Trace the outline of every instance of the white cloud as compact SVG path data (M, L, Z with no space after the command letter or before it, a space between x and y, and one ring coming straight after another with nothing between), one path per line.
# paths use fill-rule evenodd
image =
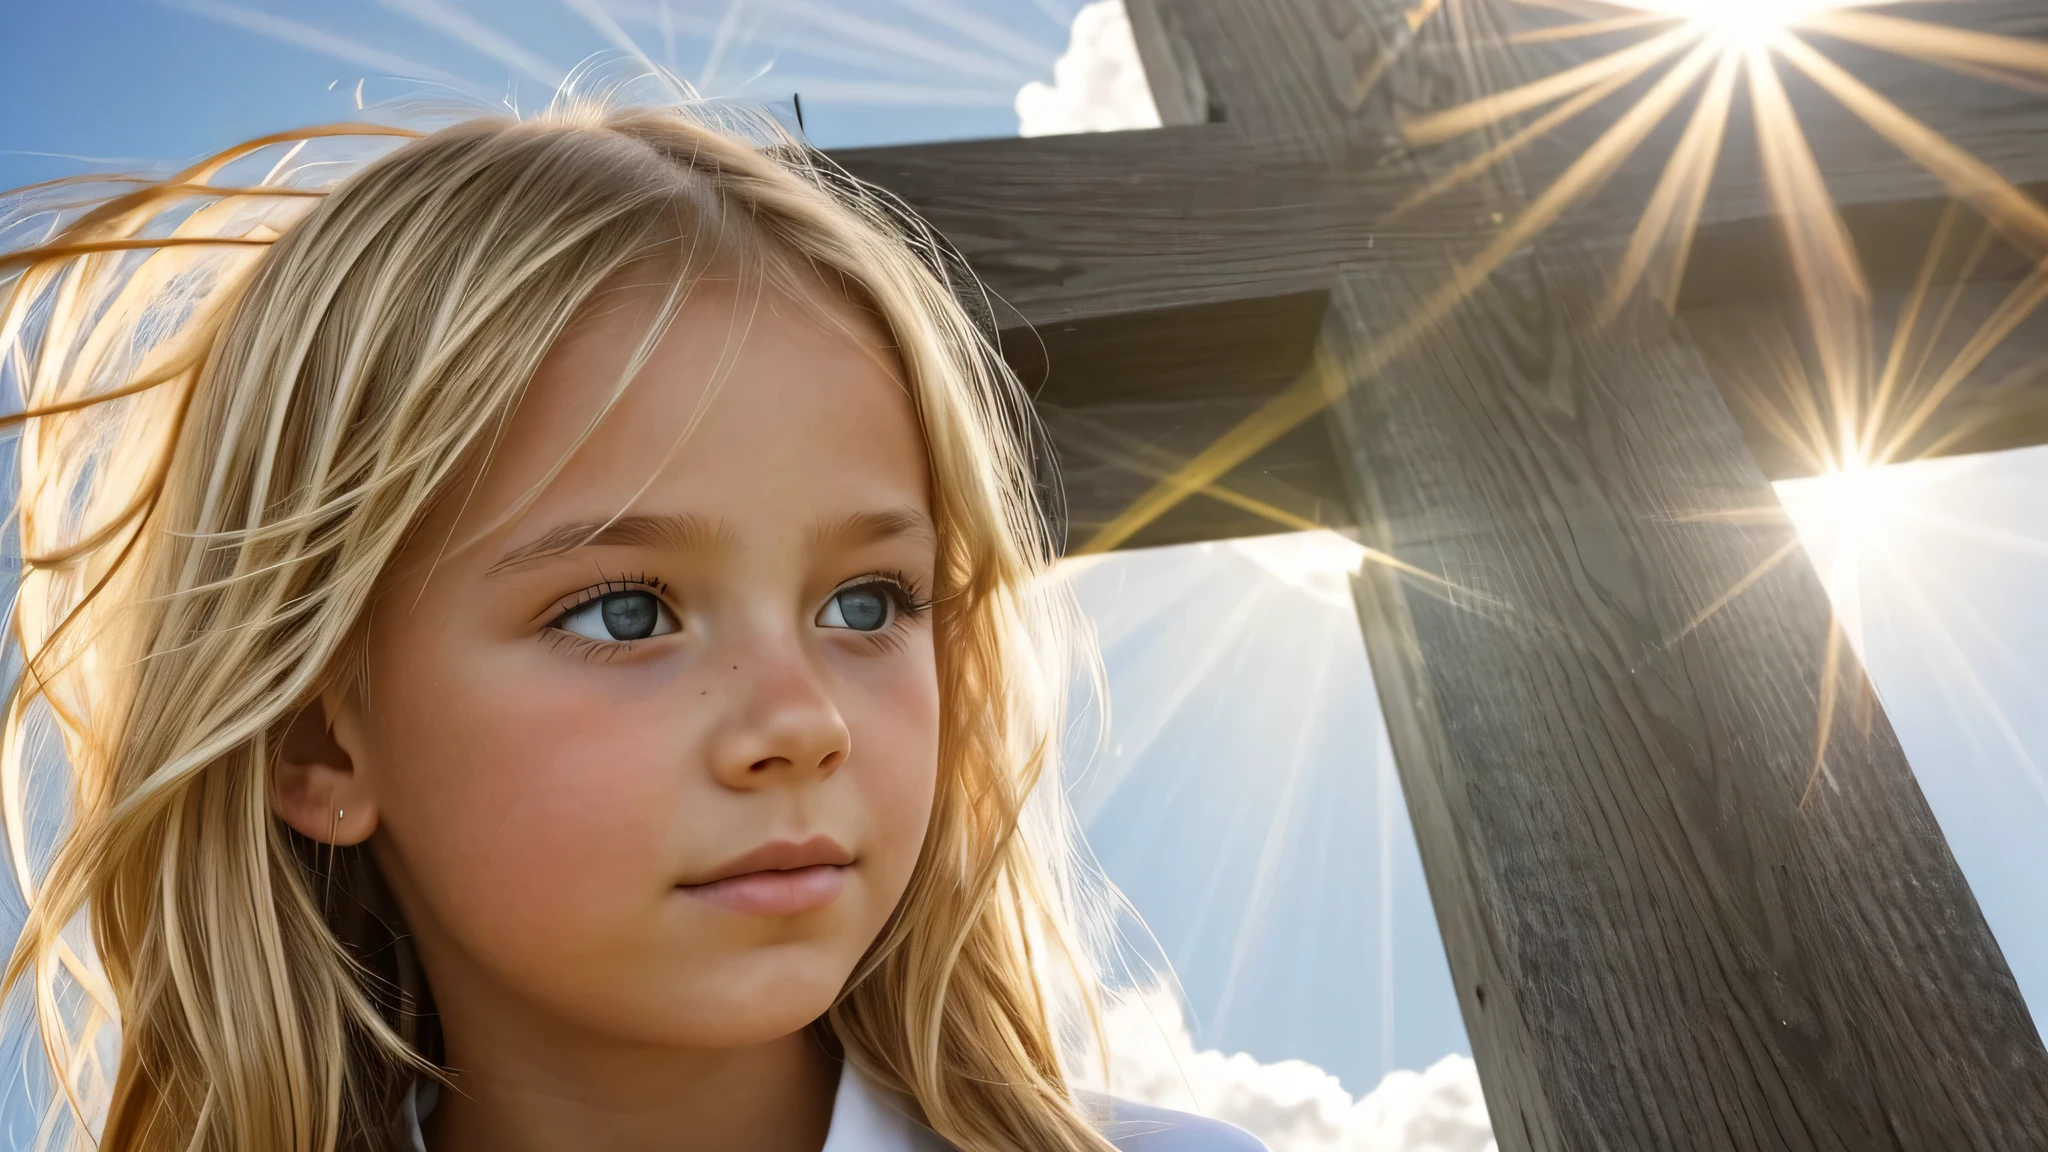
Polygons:
M1157 988L1121 999L1106 1012L1105 1028L1110 1046L1110 1091L1125 1099L1201 1113L1237 1125L1261 1139L1272 1152L1492 1152L1496 1151L1475 1066L1469 1058L1449 1054L1423 1072L1402 1070L1389 1073L1374 1090L1355 1100L1333 1075L1306 1061L1287 1060L1265 1065L1248 1054L1196 1049L1174 995Z
M1068 50L1055 62L1053 85L1034 80L1021 87L1015 99L1020 135L1029 136L1158 127L1161 122L1149 90L1123 0L1098 0L1083 7L1075 16Z

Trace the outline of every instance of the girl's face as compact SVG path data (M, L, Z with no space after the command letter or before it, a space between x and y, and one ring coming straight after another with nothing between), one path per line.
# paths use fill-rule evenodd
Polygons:
M785 1037L823 1013L896 906L918 857L935 791L940 710L930 610L935 544L925 455L913 408L873 321L824 293L740 303L730 286L708 282L695 292L629 390L531 507L475 542L562 458L618 378L648 325L658 293L619 289L551 351L473 491L465 484L415 535L370 615L364 689L323 701L333 725L333 772L287 764L278 787L280 813L309 834L346 843L369 837L416 939L454 1048L459 1027L524 1033L718 1049Z

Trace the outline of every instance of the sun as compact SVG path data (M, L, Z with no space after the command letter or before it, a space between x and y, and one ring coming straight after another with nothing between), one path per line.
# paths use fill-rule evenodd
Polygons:
M1850 6L1856 0L1630 0L1626 6L1651 15L1672 17L1682 20L1725 48L1760 52L1780 35L1814 14L1825 10Z
M1778 554L1781 559L1802 545L1825 589L1832 611L1818 687L1817 733L1811 770L1800 803L1804 807L1824 777L1837 708L1845 691L1857 693L1855 667L1868 656L1862 597L1866 578L1910 574L1923 561L1930 542L1921 529L1930 519L1926 496L1936 486L1982 464L1983 457L1957 457L1879 466L1860 461L1813 478L1781 482L1776 487L1782 508L1795 529L1795 538ZM1775 559L1759 569L1759 574L1776 565ZM1869 699L1867 686L1856 699ZM1845 659L1844 644L1856 660Z
M1913 501L1927 486L1921 475L1911 470L1856 465L1783 487L1788 511L1805 534L1826 540L1832 550L1845 550L1858 553L1886 539Z
M1831 600L1837 617L1853 649L1862 650L1861 590L1866 571L1895 563L1898 552L1915 542L1914 519L1923 511L1928 491L1979 464L1976 458L1964 457L1885 466L1857 463L1811 478L1781 482L1775 486L1781 503Z

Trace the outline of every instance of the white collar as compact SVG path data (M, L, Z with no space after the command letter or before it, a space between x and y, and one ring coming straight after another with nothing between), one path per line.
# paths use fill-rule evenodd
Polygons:
M842 1065L828 1133L821 1152L952 1152L952 1146L887 1099L886 1095L851 1065ZM433 1081L419 1081L405 1098L397 1123L395 1147L399 1152L426 1152L421 1122L434 1111L441 1085Z
M829 1131L821 1152L951 1152L952 1147L936 1133L909 1116L852 1064L842 1065Z

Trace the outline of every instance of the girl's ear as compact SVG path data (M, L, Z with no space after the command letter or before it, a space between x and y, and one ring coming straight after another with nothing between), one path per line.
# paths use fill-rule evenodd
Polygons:
M375 799L351 749L360 747L359 717L350 692L329 692L305 706L289 724L272 775L272 804L274 812L289 825L315 842L346 846L362 843L376 830L377 818Z

